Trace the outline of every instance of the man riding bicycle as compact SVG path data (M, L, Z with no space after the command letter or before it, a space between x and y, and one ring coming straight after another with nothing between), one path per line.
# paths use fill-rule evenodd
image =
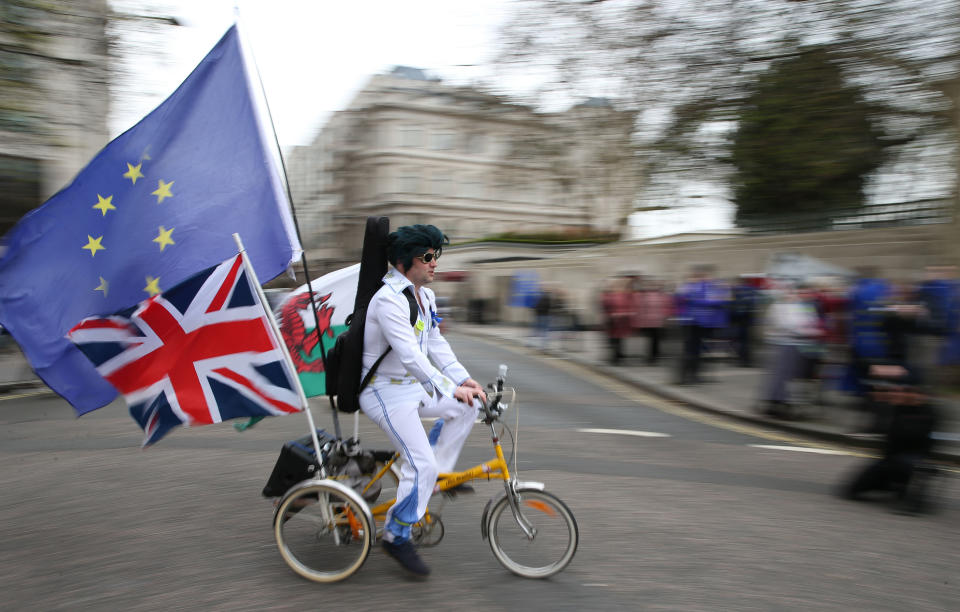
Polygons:
M361 408L387 435L400 455L402 462L395 503L388 513L383 534L383 548L406 569L418 575L427 575L430 571L410 542L411 526L422 519L439 473L452 471L477 415L476 398L487 401L482 386L470 377L440 332L435 294L424 286L432 282L443 245L449 241L434 225L402 226L388 236L387 257L391 266L383 279L383 285L372 298L367 309L363 354L363 376L390 349L359 398ZM420 421L422 417L442 419L439 435L428 437ZM410 326L410 305L403 291L413 291L419 312L416 325Z

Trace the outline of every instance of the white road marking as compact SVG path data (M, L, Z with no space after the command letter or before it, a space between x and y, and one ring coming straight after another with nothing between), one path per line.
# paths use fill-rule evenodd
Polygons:
M794 446L775 445L749 444L750 447L774 450L792 451L831 455L849 455L854 454L848 452L823 448L817 448Z
M550 366L566 372L572 376L590 381L626 399L651 408L689 420L763 439L807 446L788 446L783 448L794 451L821 452L827 454L844 455L863 458L878 458L877 452L864 449L835 450L837 446L831 445L827 447L809 439L765 428L758 425L736 423L725 417L711 415L683 405L675 400L668 400L640 390L621 381L600 374L562 359L550 360ZM542 357L542 354L507 343L497 342L495 338L470 335L472 339L500 349L527 356ZM960 469L947 466L941 466L942 470L960 475Z
M665 433L645 431L629 430L607 429L582 428L577 430L578 432L585 433L611 434L620 435L625 435L643 437L660 438L671 437L671 435Z
M826 446L808 439L766 428L756 424L737 423L726 417L709 414L683 405L680 401L666 399L638 389L621 381L561 359L549 362L550 366L576 377L590 381L630 401L688 420L702 423L714 427L772 441L817 448ZM542 357L537 353L509 343L497 343L494 337L471 336L472 339L518 354L535 357ZM878 457L875 452L849 449L845 454L856 457L871 458ZM824 450L831 450L835 448L832 444Z

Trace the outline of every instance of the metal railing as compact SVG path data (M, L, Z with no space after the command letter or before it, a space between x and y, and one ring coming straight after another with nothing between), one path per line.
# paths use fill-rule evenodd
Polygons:
M738 217L738 224L752 234L813 232L821 231L926 225L953 222L955 210L952 200L945 198L937 198L898 203L876 204L856 208L836 209L827 213L820 212L800 213L785 213L774 215L746 215Z

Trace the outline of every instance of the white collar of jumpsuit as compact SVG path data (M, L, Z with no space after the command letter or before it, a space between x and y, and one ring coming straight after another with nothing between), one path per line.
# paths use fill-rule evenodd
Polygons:
M412 282L395 268L391 266L383 279L384 284L388 286L397 294L401 293L406 287L412 287L414 286Z
M410 293L416 291L411 280L402 274L395 268L392 265L383 278L383 284L389 287L399 295L405 288L410 287ZM432 317L427 317L426 323L418 310L417 315L417 322L414 328L419 337ZM423 308L429 308L425 300ZM441 321L438 317L437 322Z

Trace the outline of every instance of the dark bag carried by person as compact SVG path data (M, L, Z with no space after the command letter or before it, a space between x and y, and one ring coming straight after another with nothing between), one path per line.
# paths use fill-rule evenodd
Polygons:
M337 337L334 345L328 353L325 366L327 385L327 394L336 398L337 410L350 414L359 410L359 394L369 383L383 359L388 355L392 348L388 346L361 381L360 375L362 368L362 357L367 305L353 311L348 320L348 328ZM408 288L403 291L410 304L410 322L413 327L418 320L418 308L412 293Z
M364 334L367 310L369 302L380 287L387 268L387 237L389 233L389 219L385 217L368 217L366 226L356 298L353 312L347 319L348 328L338 336L332 348L326 353L324 364L327 395L335 399L337 409L342 412L353 413L359 410L359 395L369 382L379 365L390 351L390 346L378 359L361 381ZM403 291L410 304L410 323L415 326L418 317L418 306L410 289Z

